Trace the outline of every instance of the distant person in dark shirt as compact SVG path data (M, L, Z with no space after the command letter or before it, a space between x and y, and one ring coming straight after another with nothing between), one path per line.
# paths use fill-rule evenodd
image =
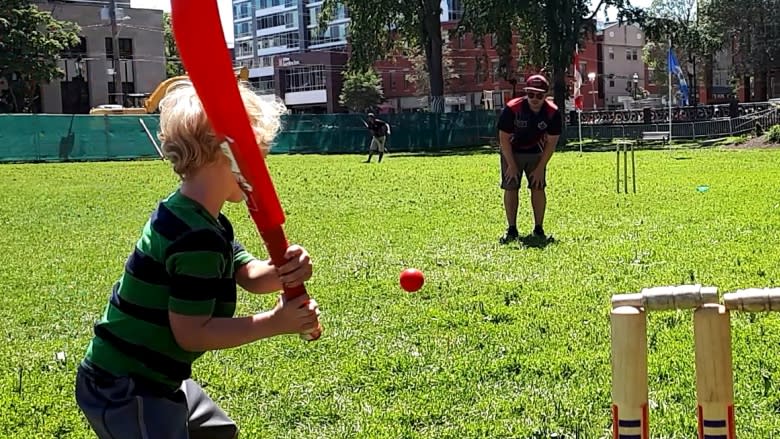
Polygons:
M562 118L557 106L546 98L549 87L549 83L543 75L533 75L526 80L525 96L510 100L501 113L498 124L501 158L501 187L504 191L504 204L508 226L505 234L500 238L500 242L505 244L517 239L519 235L516 227L518 204L518 192L523 172L526 176L531 194L531 201L535 224L533 235L537 237L546 237L543 226L546 203L546 167L554 151L562 130Z
M372 113L368 113L368 121L365 125L372 134L372 138L369 149L369 154L366 163L370 163L374 152L378 153L378 162L381 163L383 156L386 151L386 143L387 137L390 133L390 125L386 122L378 118Z

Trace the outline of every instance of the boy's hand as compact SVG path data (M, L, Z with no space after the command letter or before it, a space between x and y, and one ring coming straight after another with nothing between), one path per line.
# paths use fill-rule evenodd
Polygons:
M309 280L312 275L312 265L309 254L303 247L296 245L291 245L286 251L285 258L289 261L276 269L277 274L283 286L290 287L295 287L300 285Z
M320 313L318 306L315 300L310 298L306 293L293 299L286 301L280 296L276 305L271 313L274 325L278 333L283 334L294 334L309 333L315 330L319 327L318 317Z

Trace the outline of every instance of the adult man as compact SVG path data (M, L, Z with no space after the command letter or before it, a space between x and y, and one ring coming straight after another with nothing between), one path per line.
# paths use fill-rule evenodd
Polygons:
M368 113L368 120L366 126L372 135L372 140L369 149L369 156L365 163L370 163L374 152L378 152L378 163L381 163L384 154L386 150L385 145L387 137L390 133L390 125L386 122L378 118L372 113Z
M546 203L546 167L554 151L562 130L562 118L557 106L545 98L550 84L543 75L533 75L527 79L525 88L526 96L510 100L501 113L498 124L499 137L501 153L501 187L504 191L504 204L508 226L506 233L500 239L500 243L508 243L519 238L516 225L518 205L518 192L523 172L525 173L530 191L535 224L533 235L537 237L545 237L543 226Z

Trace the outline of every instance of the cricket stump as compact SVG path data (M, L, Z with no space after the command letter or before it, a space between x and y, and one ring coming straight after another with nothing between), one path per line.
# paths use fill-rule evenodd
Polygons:
M647 327L646 314L642 309L631 306L621 306L611 310L612 388L613 439L631 438L649 439L648 399L647 338Z
M730 315L725 306L717 304L704 304L694 312L695 362L696 376L696 390L698 409L698 439L736 439L734 416L732 358L730 326Z

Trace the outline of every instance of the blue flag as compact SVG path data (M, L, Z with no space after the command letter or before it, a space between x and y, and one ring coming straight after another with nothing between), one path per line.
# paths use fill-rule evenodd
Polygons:
M678 78L679 85L679 89L681 94L682 100L682 104L686 106L689 105L689 91L687 82L685 78L685 75L677 61L676 57L673 52L672 48L670 46L668 54L668 68L670 73L674 75Z

